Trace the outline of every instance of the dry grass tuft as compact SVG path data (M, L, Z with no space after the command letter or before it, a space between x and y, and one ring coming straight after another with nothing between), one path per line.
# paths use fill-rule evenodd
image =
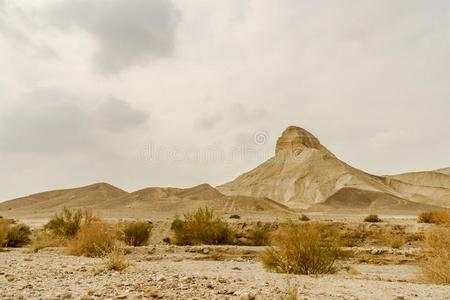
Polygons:
M450 226L450 212L446 211L431 211L429 212L425 212L421 213L418 217L418 223L426 223L442 225L446 225Z
M0 219L0 248L6 246L6 240L8 232L9 226L9 222L5 221L2 217L2 219Z
M45 231L41 231L36 233L33 239L31 244L30 249L33 252L37 252L40 250L51 247L59 247L64 246L68 243L67 242L66 238L60 236L56 236Z
M185 245L208 244L212 245L227 244L233 244L235 239L235 234L229 226L222 219L215 215L213 211L207 208L200 208L194 213L185 215L183 220L176 216L171 225L171 229L174 233L175 237L175 244L180 245Z
M249 230L248 235L248 244L252 246L265 246L270 245L271 237L271 229L269 224L264 224L260 222L258 222Z
M283 300L295 300L299 299L299 294L298 292L299 288L297 284L293 284L288 278L287 280L287 284L282 296L278 299Z
M335 263L340 255L339 241L337 232L332 228L317 224L300 224L290 223L275 239L276 247L272 247L266 250L261 258L264 266L267 270L281 273L298 274L319 274L334 273L336 270Z
M385 238L385 244L386 244L395 249L398 249L402 247L406 242L406 240L404 236L400 234L386 234L384 240Z
M424 253L425 259L422 263L421 266L424 277L430 282L438 284L450 284L450 227L443 227L441 228L435 228L425 234L425 242Z
M110 252L106 253L106 254L104 258L105 262L105 266L107 270L116 271L122 271L126 269L129 265L125 258L125 251L121 248L114 246L111 250Z
M108 253L113 249L116 235L113 229L109 225L102 222L97 222L89 224L82 225L77 235L73 239L68 242L68 249L70 254L76 256L99 257L103 256Z

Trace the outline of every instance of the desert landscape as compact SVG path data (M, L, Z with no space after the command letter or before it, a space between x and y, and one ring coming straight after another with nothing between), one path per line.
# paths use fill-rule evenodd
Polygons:
M152 187L129 193L104 182L78 188L45 192L0 203L4 250L0 253L1 299L398 299L448 299L450 292L449 238L450 176L447 169L387 176L375 176L352 167L340 160L322 145L317 138L303 128L290 126L279 136L274 157L233 181L217 187L205 184L190 188L168 188Z
M0 0L0 300L116 300L120 299L227 300L450 300L450 1L400 0L225 0Z

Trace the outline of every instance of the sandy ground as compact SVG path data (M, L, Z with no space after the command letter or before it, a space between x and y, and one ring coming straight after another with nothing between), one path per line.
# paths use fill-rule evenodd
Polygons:
M103 259L67 256L62 248L45 249L38 253L30 253L25 249L17 249L0 253L0 299L204 299L279 299L285 294L288 284L298 290L299 299L450 299L450 286L433 285L421 283L418 268L412 264L398 265L349 264L345 262L340 262L342 269L337 274L320 276L286 275L266 272L257 258L262 247L211 246L183 247L158 245L140 248L130 248L131 253L126 256L130 266L123 272L105 271Z

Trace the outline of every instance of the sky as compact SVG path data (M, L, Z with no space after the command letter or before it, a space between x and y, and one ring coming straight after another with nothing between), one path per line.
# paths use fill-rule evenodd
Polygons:
M277 138L288 125L296 125L309 130L333 153L353 166L379 175L450 167L450 2L446 0L343 0L339 1L271 0L239 0L217 1L193 0L0 0L0 201L43 191L106 182L130 191L152 186L190 187L205 182L216 185L227 182L273 156Z

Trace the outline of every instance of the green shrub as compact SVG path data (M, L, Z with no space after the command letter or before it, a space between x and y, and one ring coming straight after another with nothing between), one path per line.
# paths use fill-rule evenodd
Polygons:
M248 241L249 245L254 246L266 246L270 244L271 235L270 233L271 229L269 224L263 224L260 222L258 222L249 230L248 235Z
M136 247L139 246L143 246L147 244L150 237L151 231L153 226L150 224L146 222L134 222L136 223L131 223L126 225L123 231L124 235L124 240L126 244L132 246Z
M371 214L367 216L364 220L364 222L375 223L382 222L382 220L378 217L379 216L375 214Z
M31 231L29 227L27 225L23 224L19 224L11 227L8 230L6 238L6 246L9 247L15 248L24 246L31 242L30 235L31 235Z
M73 211L65 207L62 212L55 214L49 222L45 226L44 224L44 229L50 231L52 234L60 236L71 237L75 236L80 229L82 222L86 225L99 220L97 217L94 217L91 211L86 209L84 210L80 209Z
M171 225L171 229L174 233L176 245L185 245L208 244L214 245L221 244L234 244L234 233L224 221L213 213L213 211L207 208L200 208L194 213L185 215L183 220L176 216Z
M281 273L296 274L321 274L332 273L336 271L335 262L341 253L338 234L332 228L319 225L320 224L300 224L290 223L274 240L276 246L268 249L263 253L262 260L264 266L267 270Z

